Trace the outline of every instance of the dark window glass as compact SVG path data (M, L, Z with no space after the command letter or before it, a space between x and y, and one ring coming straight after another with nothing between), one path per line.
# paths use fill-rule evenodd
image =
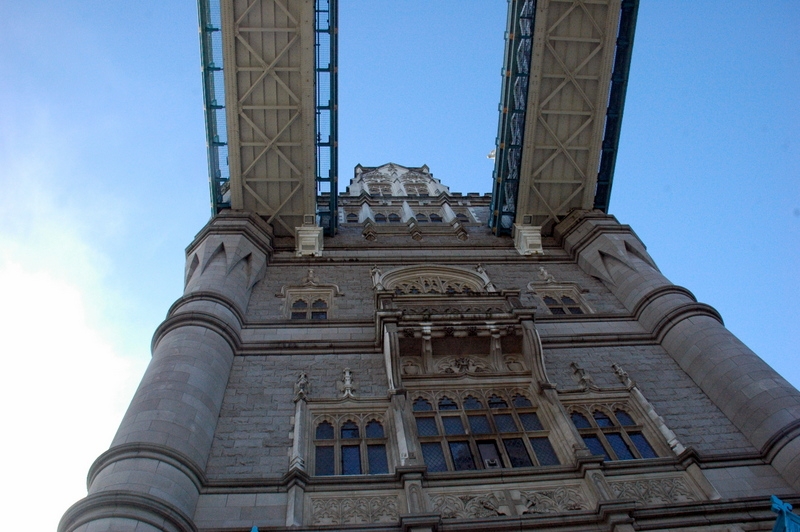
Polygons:
M458 410L458 405L453 400L445 396L439 402L439 410Z
M492 431L489 424L487 417L484 415L469 415L468 418L471 432L474 434L490 434Z
M413 407L413 411L432 411L433 409L431 404L425 399L420 397L414 400Z
M291 315L291 319L301 319L301 320L306 318L306 312L292 312Z
M637 425L628 413L622 410L615 410L615 415L620 424L624 426L632 426Z
M360 447L357 445L341 446L342 458L342 475L357 475L361 474Z
M313 302L312 307L313 308L322 309L326 309L327 307L327 302L321 299L318 299Z
M594 455L599 455L604 456L606 460L611 460L610 456L607 452L598 438L594 436L583 435L582 438L584 442L590 451Z
M654 450L646 439L643 434L639 433L629 433L629 437L638 451L642 458L657 458L658 456Z
M555 299L549 296L544 296L543 299L546 305L550 306L551 305L559 305L559 302Z
M571 298L567 296L562 296L561 298L562 302L566 305L576 305L577 303Z
M460 417L448 416L443 416L442 421L445 433L445 434L450 435L461 435L465 433L463 425Z
M474 470L476 467L468 442L450 442L449 446L454 465L455 470Z
M503 463L500 457L495 441L479 441L477 444L481 459L484 466L486 469L503 468Z
M512 404L516 407L532 407L531 401L525 396L520 394L516 394L512 399Z
M370 474L384 474L388 473L388 463L386 453L385 445L379 445L368 445L367 450Z
M584 314L583 310L579 307L568 307L569 312L574 315Z
M315 474L321 476L334 475L334 446L317 446L315 454Z
M465 410L483 409L482 403L479 400L472 396L469 396L464 400L463 405Z
M617 456L621 460L627 460L635 458L627 444L619 433L606 433L605 435L609 443Z
M468 222L468 218L465 214L461 213L457 213L456 216L459 221L464 222Z
M417 221L420 223L426 223L429 221L428 220L427 216L421 213L418 213L416 216Z
M595 411L593 414L594 419L599 427L610 427L614 425L608 415L600 411Z
M525 430L530 431L544 430L544 429L536 413L520 413L519 416Z
M316 439L334 439L334 430L332 425L328 421L324 421L317 425L316 432Z
M322 320L326 320L327 318L327 312L323 311L312 311L311 314L311 319Z
M376 420L372 420L368 422L365 428L366 436L368 438L384 438L384 431L381 423Z
M358 215L353 213L351 213L347 215L347 222L349 223L353 223L358 221Z
M393 213L388 216L388 221L391 222L395 223L400 222L400 217L396 214Z
M352 421L347 421L342 425L341 430L341 438L346 439L350 439L359 438L359 431L358 427L356 423Z
M544 466L551 465L560 465L560 462L552 446L547 437L539 437L535 438L530 438L530 441L539 463Z
M416 418L417 430L419 436L438 436L438 430L436 426L435 418L421 417Z
M436 443L421 443L422 452L427 469L428 472L434 472L447 471L447 466L441 446L438 442Z
M512 439L504 439L503 442L512 467L530 467L533 465L529 457L522 439L520 438L514 438Z
M507 408L508 406L505 400L493 394L488 400L488 404L490 408Z
M292 308L295 309L306 309L308 305L306 301L302 300L298 300L293 303Z
M518 432L518 428L513 418L510 414L495 414L494 419L498 429L500 433Z
M550 307L550 310L552 314L557 315L564 315L567 313L560 307Z
M431 214L430 217L430 221L433 222L442 222L442 219L440 215L436 214Z
M573 412L570 416L572 421L576 428L580 429L587 428L592 428L588 420L585 416L577 412Z
M379 213L375 215L375 221L378 223L385 223L386 221L386 216L383 214Z

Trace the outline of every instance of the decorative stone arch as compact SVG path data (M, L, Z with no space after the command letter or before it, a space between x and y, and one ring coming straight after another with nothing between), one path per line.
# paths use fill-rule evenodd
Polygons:
M373 283L375 290L382 290L393 291L399 294L466 294L480 292L493 292L497 291L482 266L478 265L472 270L458 267L444 266L417 265L397 268L384 273L376 267L372 269Z

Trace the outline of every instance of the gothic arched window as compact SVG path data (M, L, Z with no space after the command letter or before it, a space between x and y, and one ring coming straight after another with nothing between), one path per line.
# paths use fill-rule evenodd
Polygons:
M591 420L581 413L573 411L570 416L573 423L578 430L585 444L593 454L603 456L607 460L624 460L659 457L657 453L643 434L642 429L627 412L621 409L616 409L613 416L608 412L596 408L592 413Z
M426 399L419 397L413 403L417 432L425 463L429 472L559 465L559 460L549 440L549 433L541 422L531 401L522 394L515 394L510 408L506 399L494 392L487 401L489 407L472 395L468 395L460 402L447 396L440 397L436 411Z
M345 419L336 431L331 421L325 420L317 424L314 433L315 458L314 465L314 474L318 476L374 474L388 474L389 470L386 448L387 441L382 422L370 416L365 424L350 418Z

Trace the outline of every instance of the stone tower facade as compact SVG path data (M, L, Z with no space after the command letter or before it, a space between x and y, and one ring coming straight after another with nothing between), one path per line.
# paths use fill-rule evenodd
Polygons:
M770 495L800 502L800 394L723 327L720 314L662 276L633 230L600 211L574 211L542 238L519 229L515 239L493 236L487 227L489 195L451 193L427 168L390 165L356 168L354 179L339 200L339 233L308 251L275 234L259 215L225 210L211 220L187 249L185 290L154 335L152 361L109 450L98 458L89 473L89 494L66 512L59 531L138 531L363 530L373 531L494 530L692 530L715 531L771 530Z

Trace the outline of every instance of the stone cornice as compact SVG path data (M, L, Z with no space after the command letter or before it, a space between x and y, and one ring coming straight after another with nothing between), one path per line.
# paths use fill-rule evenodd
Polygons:
M167 313L167 317L172 317L181 307L195 301L209 301L221 304L227 308L232 313L236 316L241 328L246 324L245 317L238 309L232 299L216 292L206 291L195 291L180 297L171 305Z
M175 507L166 503L161 499L145 494L120 491L109 491L102 493L90 495L70 507L61 519L58 528L58 532L71 532L88 523L102 519L117 518L129 519L138 522L148 524L154 528L168 532L194 532L198 530L190 517Z
M250 212L223 211L210 220L196 236L186 249L186 255L189 256L209 234L224 234L238 236L244 235L249 241L266 255L268 262L274 252L273 243L273 228L259 216Z
M235 330L227 323L213 314L204 312L188 312L172 316L163 321L158 327L155 332L151 344L151 351L154 352L156 347L163 337L169 332L184 326L197 326L204 327L219 334L230 346L234 352L238 351L241 346L241 339L239 331Z
M179 470L191 480L199 492L205 484L207 480L201 467L193 462L189 457L169 447L163 445L150 443L131 443L115 446L102 454L95 460L89 470L87 480L87 486L90 486L99 472L115 462L128 459L139 459L143 458L157 460L168 464Z

